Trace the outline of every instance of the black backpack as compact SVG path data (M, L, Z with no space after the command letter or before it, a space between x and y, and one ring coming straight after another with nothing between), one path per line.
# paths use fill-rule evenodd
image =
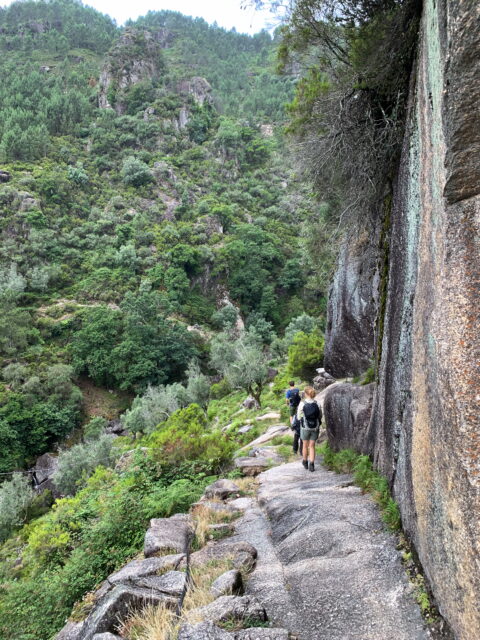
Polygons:
M295 409L299 405L301 400L299 390L297 389L293 389L293 392L289 399L290 406Z
M304 419L304 424L305 428L312 429L316 429L320 425L322 417L322 412L316 401L309 403L305 402L303 407Z

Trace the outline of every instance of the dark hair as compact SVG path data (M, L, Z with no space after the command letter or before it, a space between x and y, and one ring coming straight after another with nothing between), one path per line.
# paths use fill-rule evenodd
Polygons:
M293 380L289 382L289 386L293 387L294 385L295 387L295 383Z

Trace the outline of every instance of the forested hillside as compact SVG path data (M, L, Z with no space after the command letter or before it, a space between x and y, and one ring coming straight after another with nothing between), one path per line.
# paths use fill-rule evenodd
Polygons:
M0 358L0 636L6 640L49 640L63 625L67 616L82 620L91 606L91 592L113 571L140 552L148 519L188 510L214 475L231 468L233 451L260 433L256 407L276 407L289 375L309 377L323 357L322 325L332 245L325 241L328 210L315 199L297 171L283 133L286 103L292 101L295 77L275 73L277 43L267 32L248 37L170 12L154 12L120 29L108 18L74 0L55 0L48 2L18 2L0 11L0 226ZM272 387L268 384L288 357L290 364ZM250 394L248 410L241 405Z
M198 357L202 368L208 375L209 336L222 325L215 312L234 304L247 327L255 327L265 345L304 310L315 316L324 308L325 282L313 275L315 244L312 219L319 225L318 207L297 177L281 134L285 103L291 99L294 79L275 75L275 43L266 32L252 37L231 32L170 12L152 12L121 30L106 16L73 1L20 2L0 11L1 84L0 91L1 224L0 289L3 312L0 330L0 349L3 360L0 414L0 471L6 472L32 462L90 418L85 388L108 388L123 408L148 386L182 381L191 358Z

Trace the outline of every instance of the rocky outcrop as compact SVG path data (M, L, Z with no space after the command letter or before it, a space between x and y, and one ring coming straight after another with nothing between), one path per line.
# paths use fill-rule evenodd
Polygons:
M376 466L387 476L400 507L404 529L413 542L441 611L458 639L477 640L480 627L480 572L476 570L479 554L480 439L478 425L480 410L480 340L478 329L480 322L480 114L479 109L480 5L473 0L426 0L423 10L416 69L412 79L408 122L389 220L389 242L386 273L382 276L383 298L377 306L378 326L383 329L378 341L377 386L371 419L363 444L356 441L355 429L349 415L337 431L344 440L350 428L350 445L372 452ZM343 254L330 301L330 332L326 349L327 369L333 373L341 367L344 344L353 347L352 361L358 362L358 323L344 320L349 294L362 289L363 278L355 266L361 259ZM376 315L369 312L364 325L372 327ZM372 264L370 245L365 246L366 264ZM354 367L349 365L342 372L353 372Z
M177 604L177 600L164 595L151 589L122 585L118 585L110 592L105 597L87 618L84 622L81 629L79 640L92 640L95 635L100 633L109 632L117 625L127 618L132 611L141 609L148 605L157 605L162 604L170 608L174 608Z
M241 595L243 592L243 582L241 573L237 570L233 569L221 575L212 583L211 592L217 597L225 595Z
M206 103L212 103L213 99L211 95L212 87L204 77L193 77L192 78L183 80L178 83L177 90L178 93L183 96L191 96L195 103L202 107Z
M371 415L374 390L375 385L371 384L363 386L345 383L326 390L323 406L328 439L335 451L352 447L357 451L368 455L373 453L373 443L368 440L368 432Z
M35 466L31 469L35 491L41 493L48 490L51 491L54 498L60 497L60 493L56 488L53 482L53 477L58 467L58 457L50 453L45 453L36 460Z
M192 533L192 524L190 516L183 514L177 514L169 518L151 519L150 526L145 536L144 549L144 554L146 558L157 554L168 553L172 551L179 553L185 552L188 545L189 538Z
M272 464L268 458L264 457L240 457L235 459L235 467L240 470L243 475L248 476L255 476L261 473L269 468Z
M317 368L317 374L313 380L313 386L316 392L320 392L324 390L329 386L335 383L335 378L326 372L324 368Z
M207 487L204 492L205 498L217 498L223 500L233 495L238 495L240 490L237 484L231 480L225 479L220 479L215 482Z
M360 375L370 366L374 349L375 312L378 293L378 270L377 266L378 234L365 230L361 233L356 233L347 238L340 251L336 272L329 296L325 337L324 364L325 370L335 378Z
M143 81L155 79L162 73L163 67L161 50L165 45L165 40L148 31L134 28L127 28L110 52L100 74L98 103L100 108L114 108L119 115L125 112L125 97L129 89Z
M193 610L190 614L217 623L232 621L244 622L248 620L251 625L257 622L264 622L267 618L264 607L252 596L221 596L206 606Z

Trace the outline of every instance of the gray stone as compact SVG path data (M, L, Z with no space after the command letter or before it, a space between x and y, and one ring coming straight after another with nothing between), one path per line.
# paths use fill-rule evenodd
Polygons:
M319 392L324 390L330 385L335 383L335 378L328 373L322 368L317 369L317 376L313 378L313 386L315 391Z
M190 516L185 514L177 514L169 518L153 519L150 522L150 527L145 535L144 550L145 557L149 557L158 554L166 553L173 551L179 553L186 551L187 543L188 538L192 530L192 525Z
M252 498L246 497L242 497L232 500L229 501L228 505L236 510L243 511L248 508L251 504L252 502Z
M188 80L183 80L178 83L177 90L181 95L191 95L197 104L201 105L202 107L205 102L210 103L212 102L211 91L212 90L211 86L205 78L196 76Z
M54 640L82 640L83 636L82 637L83 622L78 623L68 622L60 631L55 637Z
M396 547L396 538L385 531L373 500L358 488L349 484L352 476L336 474L326 470L318 463L314 474L306 474L300 462L296 461L271 469L260 476L258 496L261 508L254 502L237 526L236 538L247 540L257 547L259 553L255 569L249 578L246 590L265 606L269 621L273 620L276 627L286 630L296 637L320 640L387 640L427 640L429 633L425 631L420 610L411 595L410 586Z
M238 432L239 434L243 434L247 433L253 429L254 429L254 425L248 424L250 425L245 425L240 427L238 430Z
M374 348L376 305L379 279L377 265L378 258L379 230L375 233L355 230L343 243L337 262L336 270L328 301L327 322L325 336L324 367L335 379L359 375L369 368Z
M249 410L253 409L257 407L257 404L254 398L250 396L249 396L243 401L242 406Z
M28 211L34 209L40 209L40 201L33 197L28 194L18 194L24 196L21 201L19 209L22 212Z
M278 628L264 628L259 627L255 628L244 629L234 633L235 640L289 640L290 636L289 632L287 630Z
M37 459L35 465L31 470L33 473L37 486L39 486L47 480L51 479L58 467L58 457L50 453L45 453Z
M264 607L252 596L248 595L244 596L221 596L213 602L203 607L193 610L195 614L200 616L205 620L209 620L215 623L225 622L231 620L246 621L244 620L264 622L267 619Z
M187 624L183 625L180 630L178 636L178 640L233 640L234 636L213 624L212 622L207 621L195 625Z
M106 633L96 634L94 635L92 640L123 640L120 636L112 634L113 633L107 632Z
M123 585L118 585L100 601L84 622L81 633L81 640L91 640L97 634L103 633L111 631L129 615L133 612L139 610L148 605L157 605L161 603L169 607L173 608L177 605L177 600L151 590Z
M150 589L164 593L173 597L178 597L183 593L186 582L186 573L179 571L170 571L160 576L147 576L139 578L134 582L136 586L146 589Z
M240 490L237 484L231 480L227 479L221 479L208 486L205 490L204 494L206 498L218 498L224 500L232 495L238 494Z
M279 420L281 416L279 412L275 411L270 411L261 416L257 416L256 419L258 421L275 420Z
M144 559L134 560L130 562L118 571L108 577L108 581L112 584L134 582L141 578L158 574L160 571L164 571L168 569L176 569L185 556L182 554L169 555L158 557L152 557Z
M194 567L202 566L209 563L213 560L224 558L232 558L234 565L238 564L244 566L248 563L250 569L254 566L257 555L255 547L247 542L228 539L216 542L209 542L200 550L191 554L190 559L191 565Z
M369 426L372 410L372 406L375 384L359 385L346 383L333 386L326 391L323 404L323 408L329 444L334 451L348 448L352 448L357 452L369 455L373 453L373 443L369 442L368 435Z
M11 174L8 171L2 170L0 172L0 183L4 183L9 182L11 178Z
M237 570L234 569L226 572L217 578L212 584L210 589L215 598L223 595L239 595L243 594L243 582L241 573Z
M450 0L448 4L449 23L448 44L448 56L445 67L445 90L444 94L446 134L446 146L445 163L447 171L444 193L450 204L480 194L480 115L478 107L480 100L480 89L478 81L480 74L479 42L480 38L480 19L478 3Z
M272 463L266 458L245 457L241 457L235 459L234 463L236 468L240 469L243 475L250 476L255 476L261 473L270 467Z
M261 445L266 443L276 437L291 433L290 427L284 424L277 424L269 427L266 432L257 438L240 449L242 452L253 447L257 447Z
M284 461L283 457L279 454L274 446L268 446L264 447L253 447L249 453L249 457L262 458L269 460L271 464L280 464Z

